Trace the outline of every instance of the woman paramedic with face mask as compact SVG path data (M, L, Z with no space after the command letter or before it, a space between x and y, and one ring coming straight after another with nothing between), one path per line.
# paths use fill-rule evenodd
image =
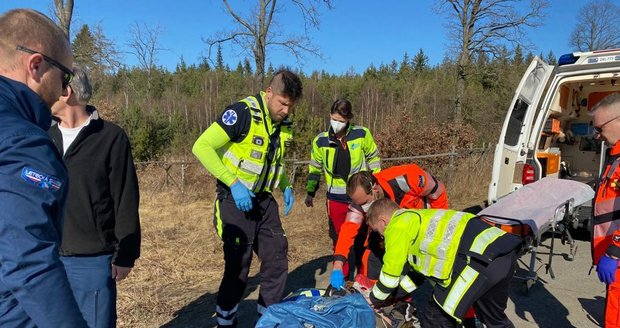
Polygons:
M309 173L307 183L307 196L304 203L309 207L313 207L313 199L320 185L321 175L325 177L326 204L329 221L329 232L334 248L336 243L340 229L345 219L350 199L346 192L346 184L349 177L357 172L364 171L379 172L381 168L379 153L372 135L367 128L351 123L353 116L351 103L345 99L337 99L332 105L330 111L330 126L328 130L317 135L312 142L311 160L309 166ZM343 271L344 277L352 278L355 268L348 268L361 260L364 238L356 242Z

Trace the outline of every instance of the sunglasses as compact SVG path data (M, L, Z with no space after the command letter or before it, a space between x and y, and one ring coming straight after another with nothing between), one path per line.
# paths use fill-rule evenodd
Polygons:
M619 118L620 118L620 114L619 116L616 116L597 127L593 127L593 128L597 134L601 134L604 126L613 121Z
M31 54L38 54L42 56L45 61L59 69L63 74L62 88L65 89L68 87L74 75L73 71L60 63L56 60L42 53L25 47L20 45L16 46L16 50Z

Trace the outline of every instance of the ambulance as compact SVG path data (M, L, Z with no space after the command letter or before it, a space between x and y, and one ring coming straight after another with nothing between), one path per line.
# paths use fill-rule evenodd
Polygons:
M620 49L567 54L560 57L557 66L549 65L537 57L530 64L519 84L507 113L499 139L495 149L492 176L488 191L488 203L492 204L502 197L520 188L525 185L546 177L577 180L594 187L604 162L605 146L595 136L590 111L594 105L606 96L615 92L620 93ZM573 228L584 227L588 228L592 212L591 203L589 202L575 209Z

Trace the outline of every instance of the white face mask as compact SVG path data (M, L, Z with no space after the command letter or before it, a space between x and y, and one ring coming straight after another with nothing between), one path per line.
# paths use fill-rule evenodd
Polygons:
M364 211L365 212L367 213L370 207L374 201L371 201L367 203L362 205L361 206Z
M331 119L330 118L330 123L331 127L334 132L334 133L338 133L342 131L346 126L347 124L346 122L342 122Z

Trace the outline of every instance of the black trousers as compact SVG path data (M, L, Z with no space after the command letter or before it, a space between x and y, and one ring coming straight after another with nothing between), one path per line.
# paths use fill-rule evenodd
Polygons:
M516 266L516 252L513 251L505 255L499 257L487 264L472 259L469 264L463 259L456 261L452 284L446 288L436 286L432 293L442 299L449 292L465 266L468 265L479 273L466 292L456 308L455 315L462 318L468 309L473 305L477 316L488 328L515 327L505 313L510 287L510 282L514 274ZM434 299L436 297L431 297L424 311L423 327L459 327L457 321L445 312Z
M246 288L253 252L257 254L261 261L260 274L260 289L258 301L258 310L278 302L282 299L288 273L288 262L287 258L288 242L280 220L277 203L271 194L267 193L257 194L253 202L253 208L249 213L238 210L231 195L228 191L219 189L215 209L214 224L223 242L225 264L224 273L218 292L216 304L218 326L232 326L236 325L237 306L241 299Z

